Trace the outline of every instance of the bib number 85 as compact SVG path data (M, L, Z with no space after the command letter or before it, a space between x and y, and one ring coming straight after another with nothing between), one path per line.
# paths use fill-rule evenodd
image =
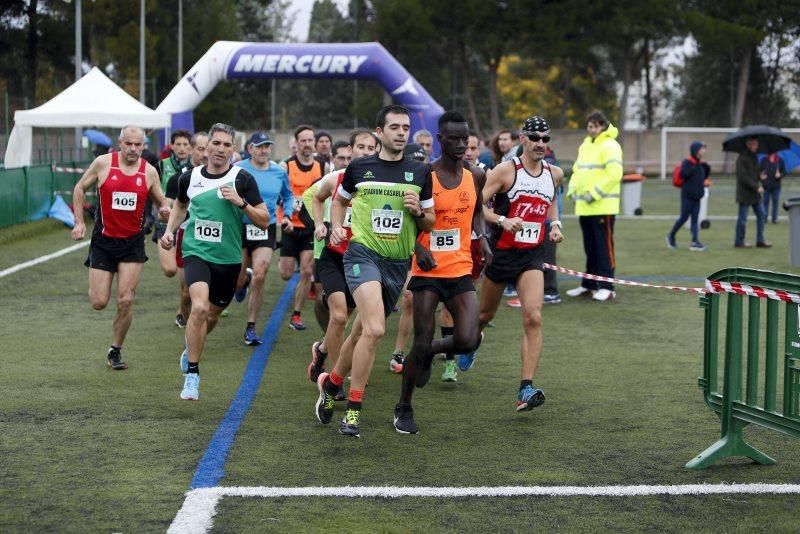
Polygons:
M448 230L433 230L430 235L430 251L454 251L460 248L460 229L450 229Z

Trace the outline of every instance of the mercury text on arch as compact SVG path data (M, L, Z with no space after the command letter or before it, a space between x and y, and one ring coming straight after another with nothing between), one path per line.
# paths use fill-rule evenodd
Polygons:
M303 55L299 56L286 54L241 54L238 58L233 70L235 72L297 73L346 73L353 74L357 73L361 65L369 58L365 55Z

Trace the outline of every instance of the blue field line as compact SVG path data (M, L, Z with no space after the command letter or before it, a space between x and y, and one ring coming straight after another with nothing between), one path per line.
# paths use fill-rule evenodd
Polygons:
M262 335L262 344L255 349L249 361L241 383L224 417L218 426L200 462L190 485L190 489L217 487L224 474L224 468L228 453L235 440L236 435L257 391L274 343L279 333L286 310L293 298L295 288L298 282L299 275L296 273L288 282L269 318Z

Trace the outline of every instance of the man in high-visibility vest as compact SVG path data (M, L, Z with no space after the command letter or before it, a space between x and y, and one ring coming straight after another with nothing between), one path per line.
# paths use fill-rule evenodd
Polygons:
M622 148L617 141L618 129L611 124L602 112L594 111L587 118L587 136L579 149L569 184L567 196L575 202L575 212L579 217L586 257L586 273L607 277L614 277L615 259L613 233L615 217L619 212L620 191L623 168ZM615 298L613 283L583 279L581 285L566 292L568 296L591 295L594 300L605 301Z

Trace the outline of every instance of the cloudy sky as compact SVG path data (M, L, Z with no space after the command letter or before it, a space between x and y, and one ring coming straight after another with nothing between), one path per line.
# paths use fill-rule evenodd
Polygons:
M291 5L290 10L295 11L297 15L295 21L292 31L292 35L296 40L304 42L308 34L309 23L311 11L315 0L291 0ZM347 0L334 0L334 3L345 13L347 5Z

